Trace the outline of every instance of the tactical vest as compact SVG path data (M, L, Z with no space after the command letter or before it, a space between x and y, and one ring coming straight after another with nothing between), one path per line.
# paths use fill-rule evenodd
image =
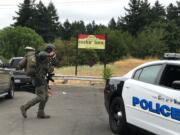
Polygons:
M26 64L26 69L25 69L27 76L34 77L36 74L37 63L36 59L36 55L34 51L30 51L32 52L28 52L26 56L27 63Z

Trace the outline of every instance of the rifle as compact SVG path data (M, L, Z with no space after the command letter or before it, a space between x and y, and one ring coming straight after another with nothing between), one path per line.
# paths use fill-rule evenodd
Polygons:
M52 77L56 74L53 73L54 69L54 67L56 64L56 57L54 57L50 59L49 66L52 67L53 67L53 71L50 72L52 73L48 73L46 77L48 86L48 95L51 96L52 96L52 94L51 89L49 85L49 81L54 82L54 79ZM54 52L55 55L53 56L57 56L56 55Z
M46 77L48 86L48 95L49 97L53 95L53 94L49 85L49 81L54 82L54 79L51 78L56 74L52 73L48 73Z
M46 77L47 79L47 84L49 84L49 81L54 82L54 79L52 77L56 74L52 73L48 73Z

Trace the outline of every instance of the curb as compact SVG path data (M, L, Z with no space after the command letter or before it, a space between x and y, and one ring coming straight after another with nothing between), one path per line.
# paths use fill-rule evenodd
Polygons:
M105 85L104 81L100 80L102 81L92 80L94 81L90 80L58 80L60 79L53 81L55 82L50 82L50 85L67 85L82 86L89 86L100 87L104 87Z

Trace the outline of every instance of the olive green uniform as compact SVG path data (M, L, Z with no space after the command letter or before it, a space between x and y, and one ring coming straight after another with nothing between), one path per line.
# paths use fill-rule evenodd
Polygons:
M27 110L31 107L38 103L39 103L39 105L38 114L41 115L41 114L44 115L44 109L46 104L48 100L48 91L47 82L46 84L39 86L35 87L35 92L37 96L31 100L29 101L24 105L25 109L26 110Z
M33 99L29 101L24 105L23 104L23 108L25 112L31 107L37 104L38 102L39 104L38 115L36 116L45 116L44 110L45 108L45 106L48 100L48 86L46 78L47 72L48 74L48 69L50 68L49 64L48 53L43 51L38 54L37 68L37 72L35 76L35 77L32 78L32 82L35 87L35 92L37 96Z

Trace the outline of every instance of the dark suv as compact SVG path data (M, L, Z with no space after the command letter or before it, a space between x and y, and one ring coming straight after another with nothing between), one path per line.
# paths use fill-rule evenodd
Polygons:
M24 58L22 57L14 57L9 60L9 65L8 69L10 70L10 74L12 82L15 87L15 90L26 89L34 89L33 85L32 87L31 78L28 76L27 76L24 70L16 70L18 63Z

